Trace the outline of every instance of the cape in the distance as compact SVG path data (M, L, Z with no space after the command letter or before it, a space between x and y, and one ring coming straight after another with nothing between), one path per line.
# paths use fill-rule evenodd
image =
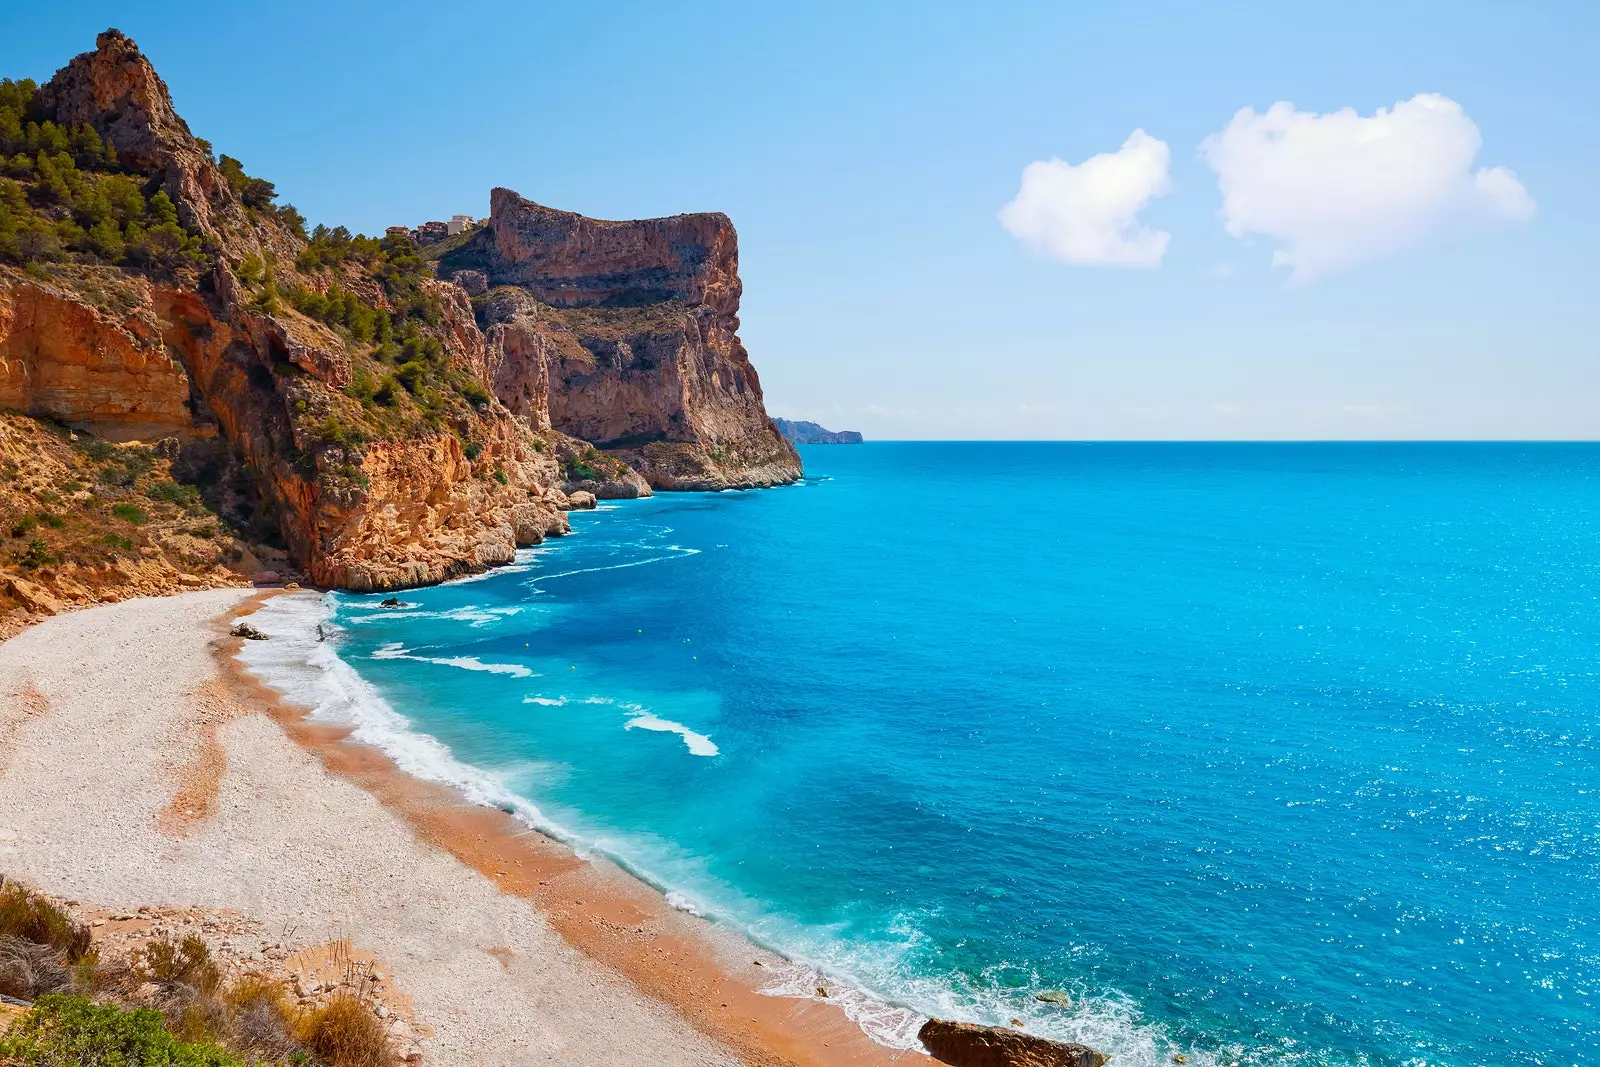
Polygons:
M859 431L850 430L836 431L829 430L814 422L802 420L790 420L779 417L774 420L779 430L787 439L796 444L860 444L865 440Z
M306 223L265 181L190 132L153 67L129 37L110 29L42 86L9 80L0 92L0 374L0 429L9 466L0 505L24 547L4 558L6 609L32 618L72 603L233 583L261 569L354 590L414 587L510 561L516 548L568 530L565 511L598 498L785 484L801 476L799 456L765 412L759 379L737 334L740 294L736 232L721 213L613 223L549 209L498 188L487 219L423 246L400 226L378 239Z

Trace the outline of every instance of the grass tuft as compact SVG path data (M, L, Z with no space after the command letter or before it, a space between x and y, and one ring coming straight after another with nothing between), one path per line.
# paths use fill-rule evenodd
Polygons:
M297 1028L299 1041L319 1060L331 1067L387 1067L395 1061L383 1026L364 999L352 994L343 993L333 996L327 1003L303 1013Z

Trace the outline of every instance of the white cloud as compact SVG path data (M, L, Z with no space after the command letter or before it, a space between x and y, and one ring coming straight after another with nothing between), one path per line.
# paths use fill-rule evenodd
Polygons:
M1524 222L1533 216L1536 204L1511 171L1503 167L1472 170L1482 139L1477 127L1456 102L1438 94L1421 94L1364 118L1350 108L1324 115L1299 111L1290 103L1279 101L1262 114L1242 108L1222 131L1205 139L1200 152L1218 176L1227 231L1240 239L1256 233L1281 242L1272 263L1290 268L1294 282L1305 282L1402 250L1449 226L1478 222Z
M1070 263L1140 267L1159 267L1171 235L1141 225L1136 216L1152 199L1170 191L1168 145L1137 128L1115 153L1100 153L1075 166L1058 158L1030 163L1023 171L1019 193L999 213L1000 224L1037 254Z

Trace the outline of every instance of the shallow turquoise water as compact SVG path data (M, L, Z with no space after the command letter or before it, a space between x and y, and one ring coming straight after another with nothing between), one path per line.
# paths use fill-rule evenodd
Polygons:
M484 579L403 594L405 609L384 611L373 597L337 596L332 646L395 711L565 834L620 858L694 907L894 1004L1090 1040L1129 1064L1162 1062L1356 1064L1582 1064L1599 1054L1600 794L1595 746L1600 705L1600 446L885 444L804 449L808 483L770 492L662 496L574 516L575 533ZM917 1020L877 1015L870 1026L892 1042ZM1066 990L1068 1007L1036 1001L1042 990Z

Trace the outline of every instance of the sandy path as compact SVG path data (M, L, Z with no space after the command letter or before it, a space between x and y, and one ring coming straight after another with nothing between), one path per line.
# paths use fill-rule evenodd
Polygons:
M208 621L246 600L250 591L218 590L126 602L58 616L0 645L0 726L6 749L0 776L0 868L56 894L116 908L171 903L237 910L307 942L348 936L381 957L433 1036L422 1041L428 1064L725 1065L736 1061L674 1014L570 947L530 905L504 893L447 853L421 843L403 821L362 789L330 774L265 715L220 707Z

